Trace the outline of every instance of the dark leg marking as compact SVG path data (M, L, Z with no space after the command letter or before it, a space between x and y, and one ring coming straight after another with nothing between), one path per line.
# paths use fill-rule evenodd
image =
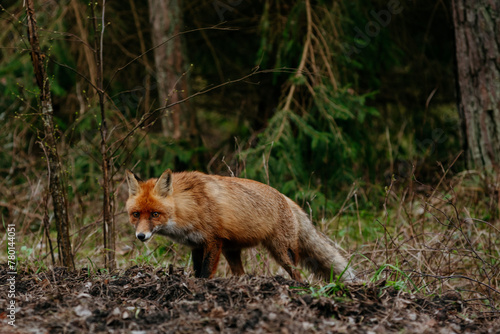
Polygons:
M227 249L223 249L223 254L227 261L231 269L232 274L238 276L245 274L241 259L241 250L239 249L233 249L229 250Z

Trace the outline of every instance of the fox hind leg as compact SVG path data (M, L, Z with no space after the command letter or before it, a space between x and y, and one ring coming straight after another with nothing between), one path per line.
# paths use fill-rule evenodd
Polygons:
M298 247L279 242L276 238L275 240L270 241L263 244L268 250L276 261L286 270L292 279L302 282L302 279L300 273L297 268L299 260L298 251Z

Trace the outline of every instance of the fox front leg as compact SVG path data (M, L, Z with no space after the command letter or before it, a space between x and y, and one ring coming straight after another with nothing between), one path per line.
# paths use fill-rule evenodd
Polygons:
M231 269L233 275L240 276L245 274L241 259L241 249L223 249L222 253L226 259Z
M222 241L218 241L213 243L207 244L202 247L198 248L194 248L192 251L193 265L196 278L212 278L216 271L222 249Z

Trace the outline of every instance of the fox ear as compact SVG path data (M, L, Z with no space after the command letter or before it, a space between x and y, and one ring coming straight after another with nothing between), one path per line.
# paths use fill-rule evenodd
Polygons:
M141 179L134 174L134 173L129 170L126 170L126 177L129 189L129 196L136 196L139 191L139 181L141 181Z
M163 173L157 181L155 185L154 190L159 196L165 197L171 195L173 191L172 180L172 171L169 169L164 172Z

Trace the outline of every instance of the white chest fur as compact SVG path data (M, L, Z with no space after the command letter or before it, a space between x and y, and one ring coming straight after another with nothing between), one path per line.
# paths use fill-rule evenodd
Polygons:
M156 227L154 232L167 237L178 243L193 247L202 244L205 240L204 235L199 231L195 230L191 225L185 226L179 226L174 220L170 219L166 225L158 226Z

